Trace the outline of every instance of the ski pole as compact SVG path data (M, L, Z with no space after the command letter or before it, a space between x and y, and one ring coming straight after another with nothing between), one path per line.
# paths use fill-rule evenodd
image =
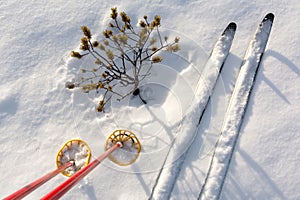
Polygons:
M108 156L115 150L118 148L122 147L124 145L120 142L117 142L117 143L106 151L92 162L74 174L64 182L40 199L43 200L56 200L58 199L71 189L72 187L82 179L97 166Z
M72 166L74 165L74 161L69 161L71 162L66 163L58 168L50 172L38 179L20 189L8 196L3 199L5 200L16 200L24 198L26 196L37 188L45 183L67 168Z

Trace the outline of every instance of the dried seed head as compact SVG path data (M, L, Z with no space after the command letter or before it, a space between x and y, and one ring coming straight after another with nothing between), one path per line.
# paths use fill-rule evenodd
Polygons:
M109 85L107 88L108 91L112 91L112 86Z
M95 64L98 65L102 64L102 63L99 58L96 58L95 60Z
M125 23L123 27L123 31L120 32L124 32L126 29L130 29L130 24L129 23Z
M156 27L160 26L161 18L159 15L155 15L154 17L154 21L150 24L154 27Z
M102 76L104 78L108 77L107 76L107 74L106 73L102 73L101 77Z
M109 41L107 40L105 40L103 41L104 45L108 46L109 45Z
M151 44L149 45L152 45L158 40L154 37L152 37L149 43Z
M99 102L97 107L96 108L97 113L98 112L102 112L104 110L104 106L105 104L103 100L102 100L100 101Z
M91 39L92 36L91 33L90 29L86 26L82 26L81 29L84 35L89 39Z
M130 24L130 17L124 12L122 12L120 13L121 19L126 25L127 23Z
M110 23L109 22L109 27L114 28L116 26L114 24Z
M147 30L148 29L144 28L140 30L142 31L139 32L139 36L141 37L147 34Z
M103 106L98 105L96 109L97 112L103 112Z
M99 82L97 86L97 88L104 88L104 84L101 82Z
M162 57L160 56L154 56L152 59L153 64L154 63L158 63L162 61Z
M103 34L106 38L110 38L113 34L111 30L105 30L104 32L103 30Z
M118 42L118 37L115 35L113 35L112 38L115 42Z
M79 52L72 51L71 53L71 57L74 57L79 59L83 57L82 56Z
M84 51L85 51L89 50L89 46L88 39L85 37L84 36L81 40L81 44L80 49Z
M106 67L109 69L113 69L113 65L111 64L110 64Z
M69 89L74 89L76 86L74 82L66 82L65 85L66 88Z
M101 50L105 50L105 46L104 46L100 43L99 42L98 48Z
M172 52L176 52L180 50L180 48L179 44L173 44L175 45L171 45L167 47L167 51Z
M147 39L147 35L143 35L142 37L141 35L139 42L140 44L144 44L145 43Z
M118 15L117 8L115 7L113 8L111 8L111 15L110 15L112 19L116 19Z
M139 23L139 25L143 28L145 28L147 25L142 19Z
M97 88L97 84L93 83L89 84L87 84L82 86L81 89L82 91L86 93L92 90L96 90Z
M156 45L155 47L154 45L151 49L152 51L156 51L157 49Z
M120 42L120 43L125 44L127 44L128 38L129 37L125 34L120 34L118 38Z
M113 50L112 52L109 48L107 51L106 49L106 55L109 60L113 60L114 59L114 55Z
M97 41L95 41L92 43L93 47L98 47L100 43Z
M173 48L173 52L176 52L180 50L180 46L177 44L176 44L172 46Z

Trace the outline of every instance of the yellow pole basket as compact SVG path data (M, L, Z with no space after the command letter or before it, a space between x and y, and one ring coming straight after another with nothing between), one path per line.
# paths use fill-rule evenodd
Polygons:
M122 148L117 149L108 156L109 159L115 163L121 166L126 166L131 164L136 161L140 153L141 149L141 145L138 139L137 138L131 131L127 130L116 130L107 138L105 146L105 150L107 150L113 146L118 142L121 142L123 146L122 147Z
M73 139L68 141L61 147L61 148L57 154L56 159L56 164L57 168L58 168L68 162L73 161L74 165L68 168L61 172L64 175L68 177L72 176L75 173L81 169L89 164L91 156L91 151L87 143L80 139Z

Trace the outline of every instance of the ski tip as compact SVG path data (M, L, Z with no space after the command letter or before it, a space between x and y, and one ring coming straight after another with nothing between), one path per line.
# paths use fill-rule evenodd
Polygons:
M228 25L223 32L222 35L225 35L227 31L229 31L230 30L235 32L237 28L237 27L236 23L232 22L228 24Z
M236 30L237 28L237 24L235 22L231 22L230 24L229 22L228 29Z
M275 15L273 13L269 13L264 17L263 21L265 21L269 20L273 22Z

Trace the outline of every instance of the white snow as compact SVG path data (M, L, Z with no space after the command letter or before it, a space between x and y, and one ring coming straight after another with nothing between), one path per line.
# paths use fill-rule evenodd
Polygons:
M299 162L299 112L300 58L299 17L300 13L299 4L296 0L285 2L277 0L267 1L236 1L232 0L176 1L98 1L31 1L5 0L0 2L0 56L0 141L1 147L0 180L0 198L6 196L55 168L55 157L61 145L68 140L79 137L88 143L92 151L92 160L104 152L104 145L107 137L116 129L128 129L134 132L141 142L142 151L135 163L129 166L119 166L107 159L61 199L148 199L155 184L156 178L173 141L186 145L173 145L170 156L164 168L170 169L181 161L179 157L190 147L177 178L172 191L167 191L172 199L197 199L203 185L212 153L220 132L233 87L248 44L258 24L266 13L272 12L276 15L270 39L260 67L230 165L221 194L220 199L300 199L300 193L297 187L300 183ZM86 67L88 60L78 61L69 57L70 51L78 48L81 35L80 26L85 25L89 26L95 35L99 36L109 20L110 7L118 6L119 11L126 11L135 24L145 14L152 18L156 13L162 16L162 29L171 36L180 36L181 51L176 54L164 54L164 61L153 68L152 77L143 81L143 95L151 98L146 106L130 96L119 103L114 100L105 114L95 113L95 96L83 94L79 91L69 91L64 88L65 82L77 76L81 67ZM191 107L199 78L204 72L203 68L209 53L218 37L225 27L231 21L236 22L238 26L231 52L226 62L207 111L204 115L201 125L194 136L193 119L182 123L187 113L198 112ZM25 199L38 199L64 181L66 177L59 175L29 195ZM219 165L214 167L218 171L223 166Z
M230 35L226 35L222 36L218 39L206 64L199 80L198 79L198 84L194 93L195 95L189 107L186 111L179 125L182 127L178 137L177 136L171 145L168 153L166 161L168 163L178 162L168 168L164 163L161 173L153 190L153 195L150 195L155 199L169 199L175 182L178 175L181 169L183 161L184 161L186 152L194 138L197 133L197 125L202 114L205 108L209 101L210 96L215 86L224 60L227 56L229 51L234 34L230 31Z
M81 141L77 139L66 142L58 153L57 160L59 166L63 165L68 162L73 161L74 165L64 170L64 175L68 175L68 176L72 175L79 170L84 166L88 164L90 160L91 152L90 148L85 144Z
M200 195L200 199L219 199L223 184L227 174L228 167L232 157L232 154L236 145L236 141L239 135L240 127L243 122L244 116L248 103L248 99L252 89L255 80L256 72L259 66L260 59L265 49L265 45L267 42L271 27L271 21L268 20L258 27L253 38L250 43L245 56L230 100L228 106L220 136L217 142L206 180L203 187Z

